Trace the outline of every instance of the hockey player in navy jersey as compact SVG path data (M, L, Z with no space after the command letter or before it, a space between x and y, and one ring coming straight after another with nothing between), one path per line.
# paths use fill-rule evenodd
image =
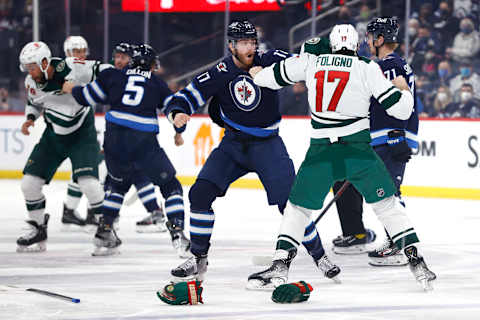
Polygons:
M394 51L398 46L398 25L396 19L389 17L383 17L372 20L367 27L367 39L371 54L377 57L377 61L387 79L392 80L401 76L406 79L405 89L409 89L414 97L414 109L409 119L405 120L400 120L390 116L386 112L376 100L372 99L370 107L371 145L383 161L397 188L396 196L400 198L400 187L402 183L406 165L412 154L412 149L418 149L417 135L419 123L413 72L409 65ZM352 189L348 198L341 197L336 201L340 219L347 223L357 226L362 226L362 209L363 197ZM391 236L387 234L385 242L377 249L369 253L370 265L406 265L408 261L401 251L393 243ZM355 238L355 234L360 234L362 230L354 230L351 235L340 237L334 240L334 251L342 253L346 252L360 240ZM360 208L356 212L348 208Z
M290 55L280 50L272 50L262 54L257 52L257 33L255 28L249 21L237 21L231 23L228 28L229 47L231 54L213 68L199 75L185 88L176 93L169 102L166 108L167 117L178 127L185 125L191 115L211 97L216 101L209 108L218 108L218 110L209 110L216 122L225 125L225 135L219 146L210 155L189 192L189 198L191 206L190 227L191 251L194 256L171 271L176 280L194 278L202 280L207 269L207 258L215 217L212 205L216 198L224 196L230 184L242 176L250 172L257 173L267 193L269 205L278 205L280 212L284 210L295 175L293 163L289 156L279 133L280 114L277 93L273 90L261 88L254 84L248 70L253 66L267 66L286 58ZM306 225L303 244L322 273L328 278L335 278L341 270L326 257L315 224L311 221Z
M125 194L132 183L132 171L141 171L155 184L160 187L161 192L166 201L176 205L178 209L167 216L167 227L172 230L172 241L180 243L186 252L189 248L189 242L183 234L184 221L183 200L183 188L175 177L176 171L164 151L159 145L156 136L159 131L157 109L162 109L168 97L172 94L164 81L159 79L153 74L156 64L156 53L149 45L139 45L134 51L129 67L123 70L109 69L99 74L97 80L85 86L75 86L69 82L65 83L63 90L67 92L71 92L76 101L83 105L94 105L98 103L107 103L112 107L106 114L106 129L104 137L104 149L110 184L109 190L106 194L103 209L103 216L94 238L95 250L94 255L107 255L116 253L116 249L121 245L121 241L112 227L112 223L118 215Z

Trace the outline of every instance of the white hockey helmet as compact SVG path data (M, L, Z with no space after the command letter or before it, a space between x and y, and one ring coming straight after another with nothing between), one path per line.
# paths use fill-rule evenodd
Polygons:
M47 71L49 65L51 60L51 52L49 48L45 43L40 41L32 42L25 45L22 49L19 56L20 65L20 69L23 73L28 71L27 65L34 63L38 65L41 70L44 74L46 78L48 78ZM46 59L48 63L45 69L42 66L42 60Z
M88 56L89 52L88 48L88 44L84 37L80 36L71 36L67 37L64 43L64 51L66 56L69 57L73 56L73 49L86 49L86 55Z
M349 24L343 24L339 25L335 25L332 30L329 36L330 44L333 53L344 49L353 51L357 51L359 37L357 32L353 26Z

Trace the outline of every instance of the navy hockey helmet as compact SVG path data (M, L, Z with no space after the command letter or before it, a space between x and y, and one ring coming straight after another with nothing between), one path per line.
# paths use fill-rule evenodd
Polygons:
M376 40L380 35L383 36L385 43L398 43L398 31L399 29L397 19L396 17L380 17L371 21L367 26L367 34L371 33L373 35L373 39Z
M130 63L130 68L139 68L143 70L150 70L153 64L155 64L158 62L157 55L156 51L150 45L146 44L142 44L133 48L133 52Z
M113 57L116 53L121 53L126 54L131 57L133 53L133 50L135 46L124 42L117 44L114 48L112 53Z
M227 33L228 40L231 41L242 39L257 39L257 32L255 27L252 23L247 20L242 20L244 21L234 21L228 26Z

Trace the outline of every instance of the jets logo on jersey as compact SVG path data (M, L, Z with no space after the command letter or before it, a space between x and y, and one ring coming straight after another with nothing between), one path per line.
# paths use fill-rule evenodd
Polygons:
M252 78L244 75L241 75L236 78L230 82L230 92L233 100L236 106L240 109L244 111L251 111L255 109L259 104L261 97L261 91L258 86L254 85Z

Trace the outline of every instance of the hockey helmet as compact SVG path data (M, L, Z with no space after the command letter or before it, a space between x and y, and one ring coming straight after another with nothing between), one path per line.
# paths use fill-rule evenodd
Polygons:
M131 57L133 55L133 51L136 46L134 45L123 42L116 45L113 50L112 55L113 56L117 53L122 53L127 55Z
M44 74L46 78L48 78L47 71L49 65L51 60L51 52L49 48L45 43L40 41L32 42L25 45L22 49L19 56L19 60L20 64L19 67L22 72L27 72L28 70L27 65L34 63L38 65L41 70ZM45 70L42 66L42 62L45 58L48 62Z
M142 44L133 48L133 52L131 58L130 64L130 68L139 68L143 70L150 70L153 63L158 63L157 53L150 45L146 44Z
M397 18L393 17L380 17L375 19L368 23L367 28L367 34L372 34L374 40L377 40L380 35L384 37L384 43L398 43L398 34L399 28Z
M244 21L234 21L228 26L227 33L228 40L231 41L242 39L257 39L257 32L255 26L247 20L242 20Z
M357 32L353 26L349 24L341 24L339 25L335 25L332 30L329 36L330 44L332 52L336 52L342 50L342 49L356 52L357 50L359 37Z
M86 53L87 57L89 53L88 44L84 37L80 36L70 36L68 37L67 37L64 43L64 51L66 56L69 57L73 56L73 49L86 49Z

